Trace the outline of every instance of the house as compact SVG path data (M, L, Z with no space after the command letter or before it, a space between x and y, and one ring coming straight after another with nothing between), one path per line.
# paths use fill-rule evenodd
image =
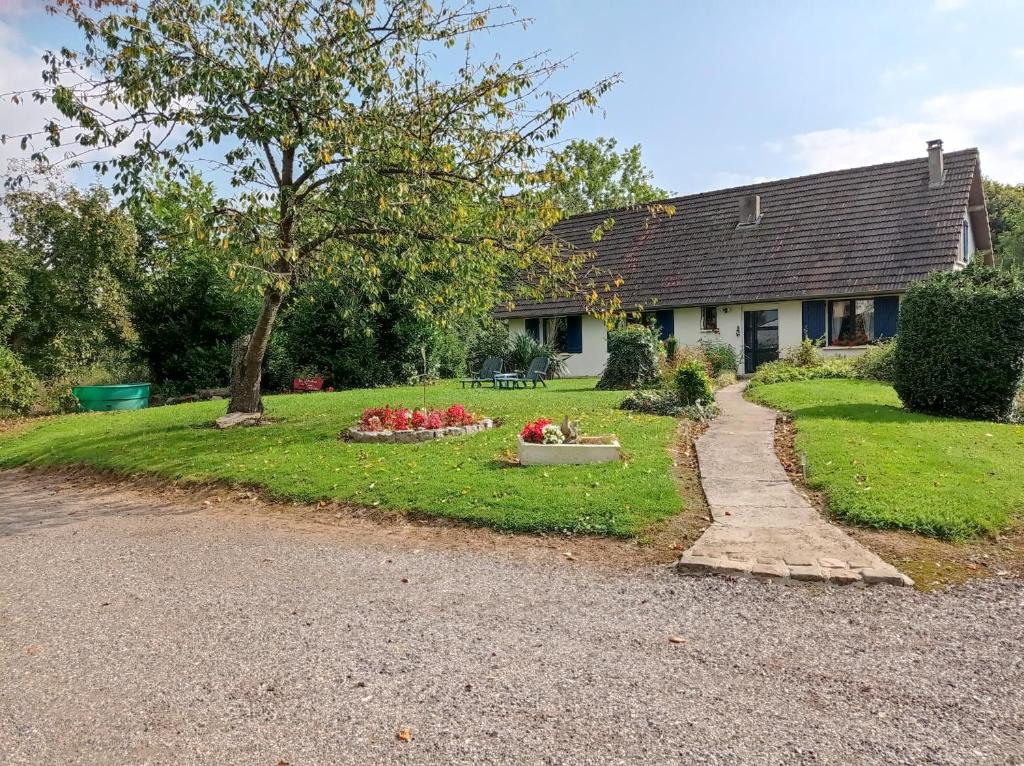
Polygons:
M929 141L927 157L750 185L664 200L675 212L653 213L650 205L584 214L563 220L551 230L558 240L594 254L588 265L621 282L615 290L625 311L638 313L656 325L663 339L673 336L683 345L712 341L732 344L741 360L739 373L749 373L805 338L823 339L825 355L853 354L896 332L900 296L914 282L936 270L958 270L978 256L991 263L991 240L977 149L943 153L942 141ZM511 332L528 334L565 352L570 376L600 375L607 355L605 322L586 313L580 297L523 302L496 315L508 320ZM599 240L592 233L610 219L615 223Z

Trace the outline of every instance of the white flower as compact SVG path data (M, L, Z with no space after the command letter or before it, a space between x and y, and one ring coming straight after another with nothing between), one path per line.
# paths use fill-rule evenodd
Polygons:
M542 432L543 444L562 444L564 441L564 437L559 426L554 424L548 424L543 427Z

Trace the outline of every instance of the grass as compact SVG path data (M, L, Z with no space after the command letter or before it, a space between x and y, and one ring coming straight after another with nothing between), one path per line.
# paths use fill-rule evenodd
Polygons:
M1019 522L1024 504L1024 484L1019 473L1024 462L1024 426L936 417L905 411L891 385L859 380L816 380L762 386L750 392L751 398L793 414L797 431L796 449L807 455L809 485L827 491L830 510L843 521L872 527L903 529L947 540L958 540L995 535Z
M461 389L449 381L427 388L427 405L441 409L459 401L478 413L505 420L502 426L482 434L412 445L373 445L344 443L337 438L340 431L354 424L364 407L386 404L423 405L422 388L394 388L266 397L266 410L273 423L265 427L219 431L210 426L224 412L225 402L215 401L127 412L70 415L44 419L29 429L0 435L0 466L82 464L129 474L149 474L169 479L197 481L219 480L260 487L274 496L312 502L330 500L449 518L520 532L565 532L634 537L681 509L682 503L670 475L671 457L668 451L676 420L616 410L623 392L596 392L593 380L554 380L546 390ZM518 431L527 420L542 416L558 421L566 413L589 434L613 432L619 436L627 459L619 463L590 466L508 467L506 458L514 453Z

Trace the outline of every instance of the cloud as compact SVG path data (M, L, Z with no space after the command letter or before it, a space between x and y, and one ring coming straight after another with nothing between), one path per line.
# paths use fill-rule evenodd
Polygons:
M0 20L0 93L23 91L42 87L42 50L25 46L22 39L14 28ZM57 110L50 104L36 104L27 93L20 104L12 103L8 98L0 99L0 133L11 136L40 131L48 120L58 115ZM13 139L0 146L0 171L5 170L9 161L13 159L27 159L32 150L21 151L19 139Z
M890 85L919 77L927 73L928 69L927 63L920 63L908 64L889 68L883 71L880 76L880 82L884 85Z
M766 181L775 180L771 177L758 175L751 175L733 172L723 171L714 174L712 178L712 185L708 188L720 189L751 185L766 182Z
M1024 183L1024 137L1018 128L1024 121L1024 86L1008 86L945 94L927 100L913 108L907 117L880 117L859 126L828 129L798 134L783 142L783 153L796 161L799 172L812 173L891 161L924 155L926 140L942 138L947 151L975 146L981 149L984 172L1002 181Z
M933 7L936 11L942 12L946 12L958 10L962 8L967 4L967 0L934 0Z
M1013 60L1024 62L1024 47L1020 47L1010 50L1010 56Z

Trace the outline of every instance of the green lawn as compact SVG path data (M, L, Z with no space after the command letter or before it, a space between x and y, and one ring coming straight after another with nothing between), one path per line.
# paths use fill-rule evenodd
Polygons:
M807 454L809 484L828 493L832 513L850 523L885 528L900 528L944 539L960 539L995 534L1020 521L1024 503L1024 426L934 417L904 411L892 387L880 383L854 380L816 380L763 386L750 392L751 398L794 414L797 432L796 449Z
M354 424L364 407L386 404L423 405L422 388L396 388L266 397L266 410L275 423L261 428L218 431L210 426L226 405L217 401L128 412L72 415L43 420L29 430L0 436L0 466L82 464L129 473L149 473L172 479L198 480L219 479L262 487L276 496L307 501L326 499L452 518L515 531L557 531L633 536L681 509L682 503L670 474L671 458L667 450L677 421L615 409L624 393L594 391L594 380L563 380L550 383L548 389L507 391L490 389L462 390L457 383L445 382L427 389L427 405L441 409L459 401L478 413L505 420L501 427L476 435L413 445L367 445L340 442L337 433ZM507 467L500 458L514 452L518 430L526 420L542 416L558 421L565 414L580 421L583 431L592 434L614 432L619 436L627 459L620 463L595 466Z

